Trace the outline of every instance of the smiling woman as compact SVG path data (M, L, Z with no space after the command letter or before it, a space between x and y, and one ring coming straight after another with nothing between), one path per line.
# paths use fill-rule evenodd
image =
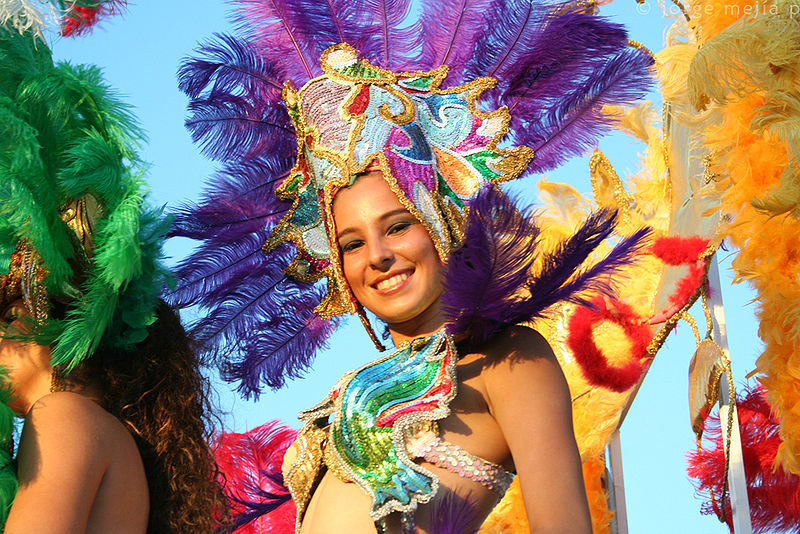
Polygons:
M240 517L242 524L283 505L283 480L296 506L297 533L475 532L517 474L532 532L586 533L592 530L572 425L569 391L554 353L540 334L522 325L561 300L586 303L581 290L609 293L608 278L635 254L647 232L637 232L589 269L581 266L614 227L614 213L596 213L554 250L540 251L537 228L497 187L530 171L545 171L591 144L604 125L600 107L632 101L646 89L650 55L628 45L624 30L593 15L587 3L553 5L525 0L424 2L415 10L410 2L324 2L241 1L241 26L253 26L248 40L223 35L180 69L181 86L191 98L188 125L209 155L226 161L223 177L201 204L180 212L172 234L205 240L183 264L175 302L210 309L195 328L243 394L257 394L262 383L276 388L305 369L342 314L357 314L379 350L385 350L371 326L370 313L386 323L394 347L372 362L345 374L322 401L299 415L303 425L283 460L283 478L266 466L227 473L230 481L241 475L239 502L258 501ZM274 457L254 449L253 458Z

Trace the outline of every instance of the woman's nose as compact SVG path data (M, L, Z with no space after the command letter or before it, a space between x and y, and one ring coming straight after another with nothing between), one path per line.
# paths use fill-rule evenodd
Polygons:
M394 262L394 254L384 239L378 238L379 239L374 239L368 244L369 248L369 260L372 267L378 270L385 271L389 269Z

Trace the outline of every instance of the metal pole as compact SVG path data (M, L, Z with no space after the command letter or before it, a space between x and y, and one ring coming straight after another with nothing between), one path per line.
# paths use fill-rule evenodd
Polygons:
M627 516L624 487L624 483L621 448L620 431L616 430L612 435L608 445L608 449L612 486L610 494L611 506L614 512L614 520L612 524L612 529L615 534L628 534Z
M739 421L735 406L732 407L728 384L730 379L727 375L731 368L728 366L729 371L721 376L719 385L720 397L720 420L723 439L727 440L728 419L732 417L732 430L729 443L725 443L729 456L728 483L734 531L735 534L752 534L749 505L739 429ZM716 255L714 255L708 274L709 292L709 303L712 314L713 332L714 338L722 349L724 356L730 360L724 311L721 294L721 288Z

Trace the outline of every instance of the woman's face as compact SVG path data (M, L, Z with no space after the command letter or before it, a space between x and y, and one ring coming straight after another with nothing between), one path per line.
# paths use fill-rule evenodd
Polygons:
M340 191L334 199L333 210L345 278L357 300L366 308L388 323L392 333L399 331L408 337L431 333L440 327L439 298L442 291L441 274L441 262L433 242L424 226L404 208L379 171L373 171L359 177L353 185Z
M8 404L18 415L25 415L32 404L43 394L49 392L52 369L50 362L51 355L49 347L30 342L26 342L9 339L0 339L0 370L5 376L5 383L11 387L12 393L12 401ZM0 316L0 329L4 331L15 332L25 331L26 325L24 318L31 316L23 302L20 298L6 306Z

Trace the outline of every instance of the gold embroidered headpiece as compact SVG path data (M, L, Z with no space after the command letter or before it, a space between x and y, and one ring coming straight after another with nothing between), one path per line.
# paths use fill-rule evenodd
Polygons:
M461 242L461 218L468 203L485 184L502 182L519 176L534 156L529 147L499 148L498 143L508 131L509 115L506 107L486 113L478 108L478 99L483 91L496 85L494 79L485 77L448 89L439 88L449 69L445 66L426 72L393 72L375 66L360 58L358 51L343 42L325 50L321 57L322 76L312 79L297 91L289 82L282 93L297 134L297 160L289 175L276 191L280 197L293 202L292 207L273 231L264 248L268 252L288 240L297 246L297 256L286 272L299 280L315 281L326 275L328 279L328 294L315 311L326 318L357 310L342 275L331 205L337 191L352 184L358 174L378 168L402 203L427 229L443 262Z

